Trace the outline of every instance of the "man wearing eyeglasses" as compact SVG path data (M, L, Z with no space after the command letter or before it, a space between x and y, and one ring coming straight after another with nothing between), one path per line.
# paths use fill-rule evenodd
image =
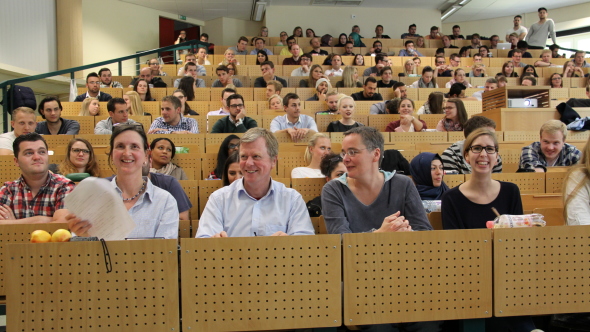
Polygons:
M48 146L42 136L36 133L29 133L17 137L13 143L14 160L18 165L22 174L20 178L11 182L6 182L0 190L0 223L6 224L46 223L56 221L60 218L58 211L64 208L64 197L74 189L74 183L63 176L49 172ZM66 217L63 212L60 217Z
M158 59L157 58L153 58L148 61L149 68L151 69L152 75L153 76L167 76L167 74L160 69L162 69Z
M100 86L101 82L99 77L97 73L93 72L87 75L86 82L87 92L76 97L74 101L77 102L81 102L85 99L91 97L97 98L101 102L106 102L112 99L112 96L106 93L100 93Z
M36 132L43 135L78 135L80 128L80 124L74 120L69 120L61 118L61 112L63 109L60 101L55 96L50 96L45 98L39 103L38 110L41 115L46 121L38 122L35 131Z
M257 122L251 118L246 116L246 111L243 97L239 94L233 94L227 98L226 102L230 112L230 115L218 120L212 127L211 133L244 133L251 128L258 127Z
M300 56L300 63L301 67L295 69L291 72L291 76L309 76L310 67L311 67L313 60L312 54L306 53Z
M441 56L437 56L435 59L435 63L438 77L452 77L453 73L449 65L446 64L445 58Z
M161 102L161 117L156 118L150 127L148 134L199 134L198 124L195 119L181 116L181 102L176 96L165 96Z

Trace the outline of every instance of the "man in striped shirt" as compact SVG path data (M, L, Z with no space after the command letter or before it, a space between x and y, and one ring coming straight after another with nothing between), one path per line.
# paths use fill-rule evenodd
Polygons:
M148 134L188 134L192 133L196 134L199 133L198 124L196 120L192 118L183 117L181 113L181 102L176 96L167 96L162 99L161 108L162 116L155 119L150 128Z

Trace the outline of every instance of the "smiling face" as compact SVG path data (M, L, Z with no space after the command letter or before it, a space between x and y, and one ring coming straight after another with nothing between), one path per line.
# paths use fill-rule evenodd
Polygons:
M540 142L541 146L541 150L546 160L553 160L557 158L563 148L565 142L564 141L563 133L561 131L557 131L551 134L546 132L542 132Z
M399 111L399 114L406 115L412 115L414 111L413 106L410 100L409 99L405 99L401 101L398 111Z
M380 153L378 148L372 151L367 150L366 146L362 141L362 137L358 134L350 134L345 136L342 142L342 150L346 152L354 151L354 156L352 157L348 154L344 155L343 162L347 169L348 177L355 179L373 171L376 166L375 164L379 162L379 157Z
M338 110L344 120L352 119L354 115L355 111L354 101L350 98L343 98L340 103L340 106Z
M457 116L457 108L454 102L447 102L446 105L445 109L444 107L445 113L445 118L453 120L456 120Z
M507 76L511 75L514 71L514 66L512 62L508 62L504 67L504 71L506 75Z
M356 54L355 61L355 65L360 66L364 65L364 57L362 55L358 54L357 56Z
M480 153L476 153L470 150L467 153L464 157L466 162L470 165L472 169L472 173L476 173L491 174L494 166L496 165L497 159L497 152L489 154L483 149ZM472 142L471 146L475 146L488 147L488 146L495 147L494 139L487 135L483 135L478 137Z
M441 161L440 160L435 158L431 163L431 175L434 188L435 187L440 187L442 183L444 174L444 169Z
M24 141L19 144L19 151L18 155L15 159L15 163L19 166L23 175L28 176L38 175L47 173L48 169L48 153L44 142L40 140L32 142L30 141Z
M245 142L240 145L239 153L240 161L240 168L244 177L244 183L247 188L260 188L268 185L270 180L270 175L271 171L276 165L276 157L270 157L267 148L266 143L263 137L260 137L252 142Z
M147 152L144 148L144 143L139 133L132 130L126 130L115 137L113 144L112 156L112 161L117 169L117 174L141 174L143 164L147 161Z
M70 157L69 158L71 163L77 168L86 168L89 161L90 155L88 146L84 142L76 141L72 146L69 153Z

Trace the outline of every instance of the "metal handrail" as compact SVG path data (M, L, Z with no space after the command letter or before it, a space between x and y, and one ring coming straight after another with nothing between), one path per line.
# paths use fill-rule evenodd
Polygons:
M173 45L155 49L137 52L136 54L131 55L72 68L60 70L48 73L13 79L0 82L0 87L2 90L3 99L6 101L3 104L3 131L7 133L8 125L8 115L13 108L12 99L7 97L8 89L16 84L38 80L60 75L70 74L71 79L75 79L75 72L87 69L106 65L114 63L118 63L118 70L119 76L122 75L122 62L131 59L136 59L136 64L140 64L140 57L156 53L157 53L159 58L162 52L173 51L180 49L195 48L200 44L209 45L196 39ZM137 68L136 70L138 75L139 68Z

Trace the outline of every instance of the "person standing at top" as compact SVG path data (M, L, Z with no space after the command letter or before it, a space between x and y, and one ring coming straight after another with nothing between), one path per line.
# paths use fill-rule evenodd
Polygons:
M531 26L527 35L525 39L528 43L530 49L544 49L545 47L548 36L552 39L553 44L556 44L556 39L555 24L553 20L547 18L548 13L546 8L542 7L538 9L539 21Z

